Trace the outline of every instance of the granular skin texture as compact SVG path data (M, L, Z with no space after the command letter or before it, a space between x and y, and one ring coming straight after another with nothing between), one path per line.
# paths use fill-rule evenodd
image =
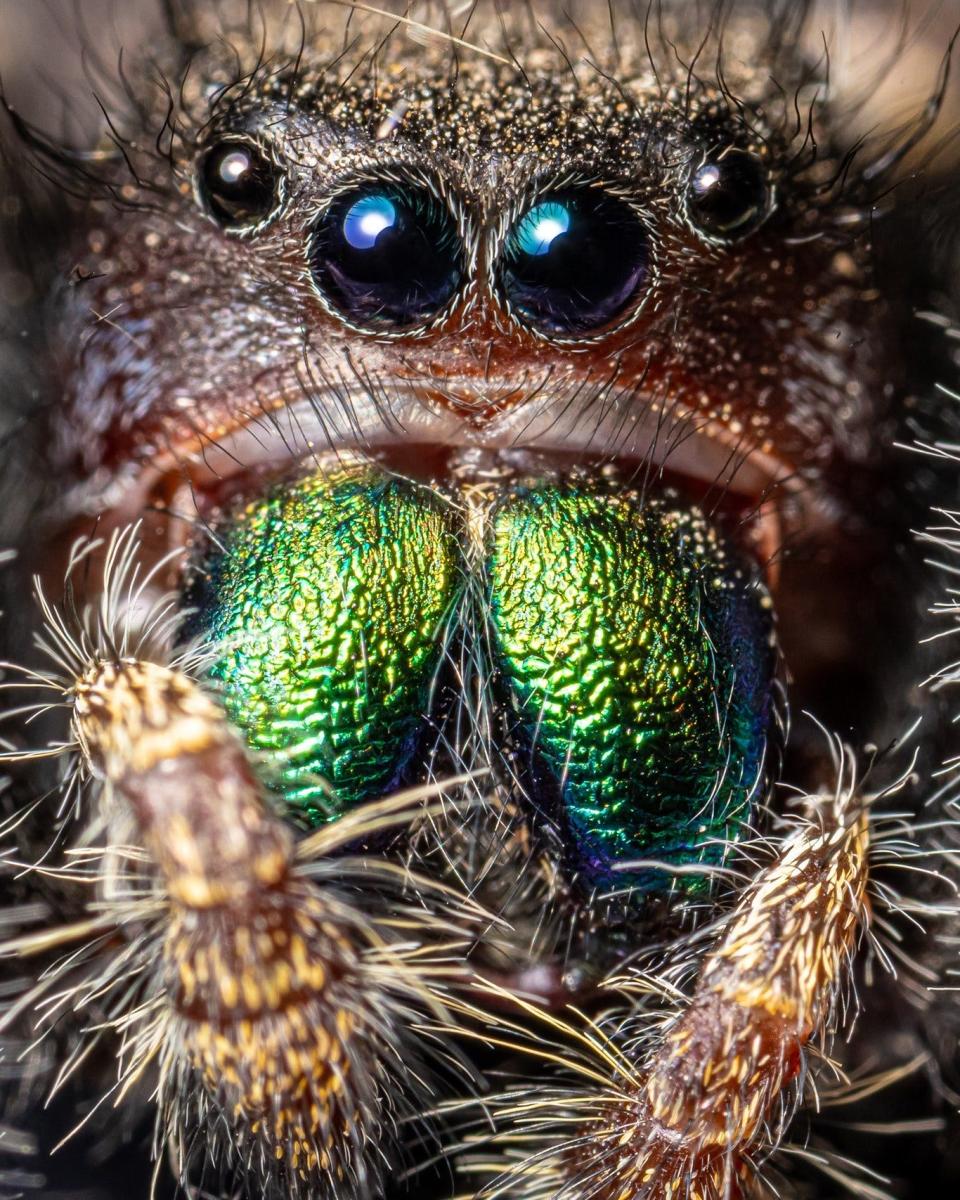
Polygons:
M288 810L311 824L330 819L362 801L383 794L403 763L424 708L428 686L443 652L443 624L458 587L458 562L449 507L425 489L362 469L335 469L307 479L263 501L251 503L224 532L222 545L201 585L204 597L200 618L207 641L223 649L211 675L222 685L227 709L254 749L267 755Z

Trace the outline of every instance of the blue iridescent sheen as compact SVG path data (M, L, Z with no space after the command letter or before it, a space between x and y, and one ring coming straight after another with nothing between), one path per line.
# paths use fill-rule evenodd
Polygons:
M649 272L650 240L644 219L628 202L597 187L584 185L554 191L541 197L520 215L506 236L498 268L498 284L513 313L542 331L565 334L589 333L602 328L640 299Z
M374 247L381 233L395 225L397 217L396 208L388 196L377 192L361 196L348 210L343 221L343 235L348 244L357 250L368 250Z
M351 321L367 326L401 328L434 319L454 297L464 275L464 249L453 212L439 196L420 184L403 185L391 182L371 182L340 194L317 219L310 237L309 261L314 284L331 306Z
M451 491L413 483L372 464L338 462L241 505L221 528L188 598L195 611L192 632L219 649L210 674L220 684L228 712L254 749L272 763L271 781L293 817L312 827L396 787L437 713L430 708L448 642L484 624L483 655L491 669L490 704L496 704L524 798L557 823L572 876L589 889L702 892L751 817L771 777L768 747L776 731L777 657L771 603L758 573L702 512L668 493L655 498L615 480L578 472L502 481L465 520ZM459 735L449 742L469 766Z
M537 256L547 254L556 238L568 232L572 219L570 208L560 202L548 200L535 205L519 222L514 235L518 249L527 254Z
M490 568L490 611L500 667L514 695L517 714L534 751L558 784L574 868L589 887L699 890L708 884L710 872L689 869L721 863L765 785L768 734L772 723L776 657L769 597L698 511L660 503L634 493L599 489L584 485L550 484L515 491L496 511ZM649 859L682 868L680 873L638 862Z

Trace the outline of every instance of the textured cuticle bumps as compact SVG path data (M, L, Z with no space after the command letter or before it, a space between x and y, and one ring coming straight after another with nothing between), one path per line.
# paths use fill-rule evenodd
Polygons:
M614 874L612 868L643 857L677 864L720 861L761 782L772 699L774 654L768 599L731 559L729 550L700 513L627 491L563 483L517 490L495 513L490 571L491 614L504 673L511 682L519 714L531 740L559 780L578 862L592 882L662 885L668 877L658 868Z
M211 675L222 685L228 712L255 750L268 753L289 810L314 825L388 789L403 764L419 726L429 683L442 652L442 628L460 581L458 553L452 529L450 505L426 487L360 467L348 466L317 474L251 503L217 536L223 548L211 557L203 582L203 635L223 648Z
M574 865L591 884L666 887L671 876L660 868L616 869L641 858L681 865L720 862L762 783L775 671L772 619L766 594L699 511L575 475L444 491L389 474L375 465L354 464L319 472L251 502L216 533L220 544L202 573L201 624L204 636L221 648L212 673L222 686L228 711L253 748L270 756L286 806L308 824L317 824L389 789L406 766L424 730L434 681L459 627L489 629L490 669L505 685L495 690L531 760L530 782L552 775ZM481 604L484 611L463 622L464 604ZM549 809L550 797L529 794L528 799Z

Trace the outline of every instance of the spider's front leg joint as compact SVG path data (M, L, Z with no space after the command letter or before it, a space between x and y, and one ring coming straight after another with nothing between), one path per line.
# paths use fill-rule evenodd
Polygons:
M78 739L90 763L131 808L172 900L197 910L235 902L259 888L280 885L292 862L292 841L289 833L266 809L246 754L214 701L183 673L147 661L97 663L76 685L74 720Z
M272 1162L290 1180L308 1182L320 1173L335 1180L366 1169L360 1147L364 1114L377 1123L383 1050L378 1029L389 1025L384 1005L377 1006L363 963L363 920L346 905L296 872L291 832L268 808L245 751L214 700L181 672L144 661L97 664L76 686L74 715L77 737L92 769L104 777L112 794L106 803L128 806L170 904L158 986L168 996L161 1056L166 1131L177 1160L179 1133L199 1116L215 1138L228 1129L227 1159L255 1155L269 1175ZM373 1011L377 1029L363 1017Z

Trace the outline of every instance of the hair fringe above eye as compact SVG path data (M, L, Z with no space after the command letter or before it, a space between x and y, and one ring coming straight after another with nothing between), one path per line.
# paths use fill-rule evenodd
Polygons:
M598 85L615 89L630 104L635 103L631 75L669 106L688 113L713 97L735 133L782 147L785 171L794 176L821 158L835 165L832 181L859 206L886 189L902 163L923 143L932 157L941 147L929 144L945 99L956 38L950 42L927 100L915 117L857 140L847 151L819 143L817 111L835 90L829 43L806 58L797 46L817 44L817 8L810 0L697 4L695 29L684 28L692 6L667 0L577 3L547 25L527 3L504 13L487 3L469 7L440 3L378 5L336 0L267 1L253 9L245 1L211 6L191 0L165 0L168 42L144 61L126 53L110 68L98 47L85 47L91 85L104 117L100 146L85 150L42 129L0 97L15 142L28 154L37 180L79 205L93 199L148 208L164 202L175 186L171 173L186 146L202 139L208 127L263 104L300 105L320 86L350 88L361 70L374 77L399 58L425 59L456 88L459 74L483 64L494 88L504 73L532 79L545 56L579 88ZM744 72L738 65L746 49L763 70ZM844 126L843 105L831 120L831 127ZM820 193L832 185L819 179Z

